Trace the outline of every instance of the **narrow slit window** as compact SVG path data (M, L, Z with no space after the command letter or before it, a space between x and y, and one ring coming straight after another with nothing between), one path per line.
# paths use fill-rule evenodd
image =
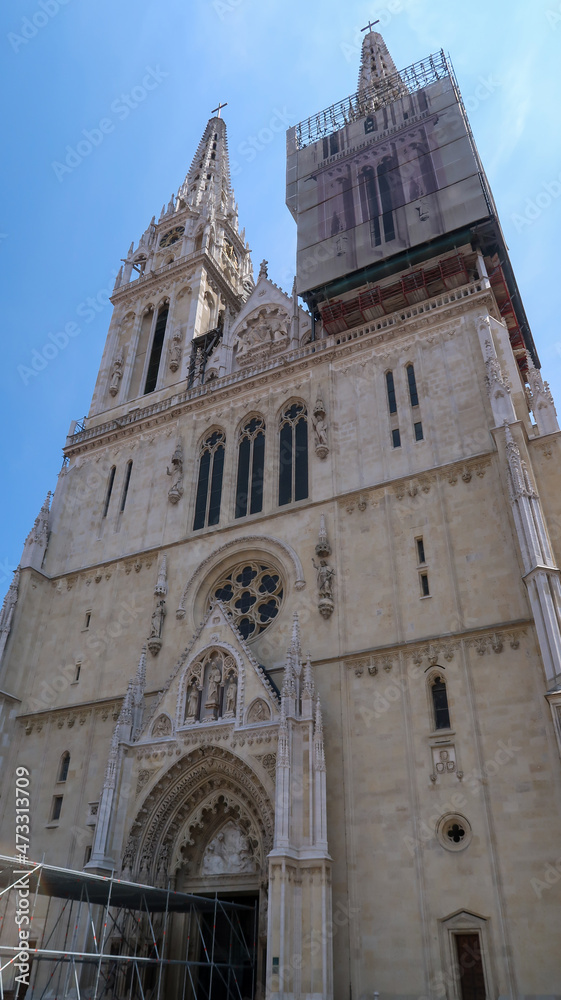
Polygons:
M434 715L434 724L436 730L450 728L450 717L446 685L442 677L439 675L432 680L431 689L431 693Z
M424 546L424 542L422 537L416 539L418 563L423 565L426 561Z
M397 413L397 406L395 386L393 373L390 371L386 373L386 382L388 401L390 415Z
M78 683L80 679L81 671L82 666L81 661L78 661L75 666L75 672L74 683Z
M116 471L116 467L114 465L110 471L103 511L103 517L104 519L107 515L110 501L113 488Z
M159 310L156 322L144 390L144 394L152 393L156 388L166 327L169 309L169 305L165 304Z
M58 821L60 818L62 807L63 797L62 795L58 795L53 797L52 804L50 821L53 822Z
M84 630L88 630L90 626L92 613L90 610L89 610L85 612L84 625Z
M308 446L307 413L305 406L300 403L294 403L284 412L281 422L279 441L280 441L279 470L279 506L306 498L308 494Z
M423 429L422 422L414 422L414 432L416 441L420 441L424 439Z
M426 597L430 596L429 584L428 575L427 573L420 573L421 597Z
M401 441L400 432L398 428L392 430L392 444L394 448L399 448L401 445Z
M67 750L62 756L60 760L57 782L66 782L68 776L70 761L70 754Z
M246 424L241 433L238 454L238 470L236 492L236 501L235 518L262 511L263 497L265 426L263 419L259 417L254 417Z
M199 466L199 473L195 505L195 515L193 529L197 530L206 526L218 524L220 515L225 446L225 434L221 431L215 431L204 441L201 451Z
M419 404L414 367L411 363L406 369L411 406L416 408Z
M126 468L124 481L122 494L121 499L120 510L121 514L124 511L129 487L133 463L131 459L127 464Z

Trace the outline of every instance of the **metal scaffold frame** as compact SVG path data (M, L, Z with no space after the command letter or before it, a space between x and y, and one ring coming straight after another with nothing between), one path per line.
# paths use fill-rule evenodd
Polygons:
M14 966L22 946L17 944L16 895L25 887L29 894L30 969L26 1000L161 1000L212 1000L213 992L226 1000L245 1000L249 978L252 997L256 989L257 937L257 907L218 898L190 894L116 879L113 873L108 877L0 856L0 1000L17 1000L18 992L10 985L14 979ZM183 914L181 957L172 957L179 947L170 945L173 914ZM38 901L41 896L47 899L44 915L38 916ZM170 993L169 978L176 984ZM218 939L217 928L220 924L222 936Z

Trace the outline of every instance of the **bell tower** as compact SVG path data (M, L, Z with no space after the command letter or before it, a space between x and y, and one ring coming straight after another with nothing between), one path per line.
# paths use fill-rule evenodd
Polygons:
M249 246L238 226L238 210L230 180L226 124L222 117L214 116L208 122L186 177L179 189L162 208L157 223L154 215L136 246L132 243L117 277L112 300L114 311L89 415L93 417L144 396L166 397L166 390L187 379L189 387L203 378L209 357L223 338L254 286Z

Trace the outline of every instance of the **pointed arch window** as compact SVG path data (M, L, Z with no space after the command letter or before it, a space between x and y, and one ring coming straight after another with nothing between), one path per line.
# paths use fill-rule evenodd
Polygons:
M395 386L393 372L389 371L386 374L386 384L388 400L389 410L390 414L393 414L397 413L397 406Z
M416 382L415 372L413 364L409 364L406 369L411 406L415 407L419 405L418 392Z
M121 514L124 511L129 487L133 463L131 459L127 463L126 468L120 507Z
M431 679L430 687L434 717L435 730L450 728L450 717L448 701L446 684L442 676L438 674Z
M113 488L116 471L116 467L114 465L110 470L103 512L103 517L104 519L107 515L110 501Z
M279 494L279 506L303 499L308 498L308 443L307 410L303 403L293 403L285 411L281 419L280 428Z
M66 782L68 775L70 763L70 753L67 751L62 754L60 759L57 780L58 783Z
M144 394L151 393L156 389L163 345L169 310L169 303L164 303L159 309L155 327L144 390Z
M263 506L263 489L265 442L265 423L261 417L253 417L244 427L240 435L238 454L238 472L237 477L235 518L241 517L261 511Z
M220 515L225 447L225 436L223 432L216 430L205 439L201 448L195 508L194 531L207 526L218 524Z

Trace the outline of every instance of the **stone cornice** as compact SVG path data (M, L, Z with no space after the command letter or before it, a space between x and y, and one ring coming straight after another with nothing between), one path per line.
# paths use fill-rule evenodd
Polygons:
M527 619L500 623L429 637L422 641L416 640L407 641L361 651L352 654L322 659L317 663L336 662L342 660L346 669L351 670L359 677L366 673L374 676L382 670L389 673L402 655L416 667L425 670L438 664L443 665L441 661L451 662L459 648L474 648L480 656L492 653L498 654L502 652L508 643L511 649L515 650L519 648L520 640L534 624L532 620Z
M129 412L79 432L68 439L63 454L71 457L130 436L138 428L145 429L174 421L182 414L223 404L234 396L244 393L252 397L257 386L264 386L279 380L290 383L302 373L309 374L311 365L335 362L362 351L390 343L404 347L412 339L431 340L424 334L428 327L432 329L432 337L455 337L457 330L438 330L440 325L470 310L477 304L494 314L498 311L488 281L484 280L451 290L408 308L385 316L344 333L330 335L324 340L313 342L256 366L232 373L203 386L177 392L163 400L144 407L131 407Z

